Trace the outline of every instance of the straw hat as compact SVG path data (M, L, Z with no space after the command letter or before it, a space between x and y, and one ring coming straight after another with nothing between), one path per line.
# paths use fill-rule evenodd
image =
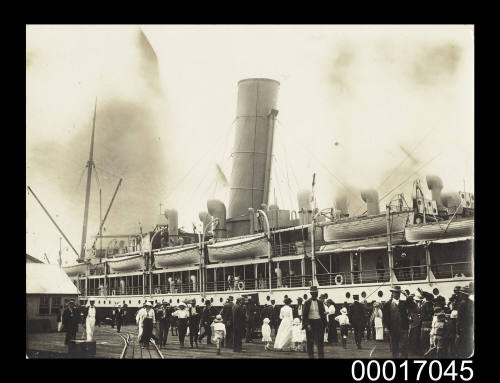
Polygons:
M349 312L347 310L344 306L340 311L341 313L346 314Z
M266 317L266 318L263 319L263 323L267 323L266 324L270 322L270 319Z
M222 318L223 317L219 314L218 314L215 319L214 321L215 323L219 323L223 321Z
M301 323L299 318L297 316L295 319L294 317L293 323L298 325L299 324Z

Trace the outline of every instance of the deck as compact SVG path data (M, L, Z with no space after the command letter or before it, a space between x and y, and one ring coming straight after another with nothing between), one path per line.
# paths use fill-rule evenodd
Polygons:
M197 350L189 348L189 337L186 337L184 349L180 347L178 337L169 332L167 347L160 350L164 359L182 358L186 359L207 358L238 359L307 359L307 353L299 352L287 352L265 351L263 344L256 339L253 343L243 343L243 348L247 352L235 353L231 349L223 348L221 355L216 355L216 349L214 345L207 345L205 337ZM162 359L152 343L148 349L141 349L136 340L136 326L123 326L120 334L109 326L102 326L95 329L94 337L96 342L96 358L113 359L120 359L125 343L123 338L130 334L129 345L124 355L125 359L135 358L152 359ZM354 343L354 336L350 333L346 350L342 348L341 344L335 345L325 344L325 358L336 359L391 358L389 342L363 341L361 350L357 349ZM68 348L64 344L65 333L40 333L38 334L27 334L27 355L31 358L68 358L67 354ZM81 325L76 339L81 339L82 333Z

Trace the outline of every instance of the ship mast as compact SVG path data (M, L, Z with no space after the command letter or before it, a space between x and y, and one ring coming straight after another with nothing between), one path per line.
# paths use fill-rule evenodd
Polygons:
M93 125L90 150L89 159L87 163L88 172L86 189L85 208L84 213L83 228L81 246L81 250L80 255L79 262L83 262L85 255L85 246L87 234L88 211L89 205L90 194L91 186L91 180L92 170L94 166L93 157L94 140L95 126L96 113L97 97L95 103L93 122Z

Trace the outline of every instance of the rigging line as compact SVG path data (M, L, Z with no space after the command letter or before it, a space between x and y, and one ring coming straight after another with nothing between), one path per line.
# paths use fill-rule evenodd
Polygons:
M412 177L438 157L443 154L441 153L440 153L438 154L430 160L428 161L417 170L411 174L402 182L394 188L392 189L382 197L379 199L379 203L395 190L405 183Z
M177 182L168 195L167 194L166 200L168 200L172 195L185 180L189 174L190 174L203 158L213 150L216 149L216 145L210 146L212 145L207 145L208 147L207 151L204 152L195 162L188 172L184 174L184 176ZM228 133L227 132L233 125L236 120L236 117L225 132L222 133L224 134ZM219 138L219 136L216 137Z
M277 184L279 193L282 200L282 203L284 203L284 199L282 195L280 185L279 185L281 180L280 179L279 175L283 173L281 167L278 163L277 159L273 155L273 160L275 161L276 167L277 178L278 182ZM290 194L290 190L288 190L288 192L289 202L291 203L290 208L291 211L293 209L293 205L292 200Z
M98 169L108 174L109 175L110 175L117 178L124 178L121 176L119 176L110 172L105 169L94 165L94 168L97 169Z
M290 205L290 209L293 210L293 200L291 197L291 192L292 188L290 184L290 181L288 173L288 169L286 160L286 156L285 159L285 171L288 188L288 194ZM283 172L283 167L278 164L277 156L273 156L276 163L276 166L280 168L279 170L282 174L282 175L284 179Z
M290 161L286 148L286 143L284 139L283 140L279 140L283 150L284 150L285 154L286 164L290 163L290 167L297 187L297 192L300 188L300 187L298 183L297 177L295 173L294 169ZM277 131L280 135L281 138L282 136L278 129ZM288 165L287 167L287 174L288 172Z
M377 190L379 190L392 175L395 174L396 170L398 169L408 160L409 156L408 155L404 157L404 158L393 170L382 182L378 187ZM414 153L415 151L435 129L432 127L416 145L411 149L409 153L410 155Z
M97 168L96 170L95 165L93 165L94 167L95 172L94 172L99 188L100 190L101 188L101 184L100 186L99 178L97 172Z
M306 154L310 154L321 166L325 168L325 169L330 175L334 177L335 180L349 192L350 191L348 187L335 175L332 171L317 158L315 154L306 147L303 147L297 144L297 147L301 148Z

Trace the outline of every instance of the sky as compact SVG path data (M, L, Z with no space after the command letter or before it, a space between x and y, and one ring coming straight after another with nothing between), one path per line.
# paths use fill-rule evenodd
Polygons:
M228 204L229 189L223 178L230 179L232 145L238 80L259 76L280 81L270 196L283 209L297 209L297 191L311 188L312 174L316 173L315 195L319 209L333 206L336 197L347 194L350 214L362 214L365 206L359 191L370 187L378 191L382 210L392 194L405 193L409 199L413 180L419 178L425 183L425 174L437 174L443 179L444 191L474 191L474 26L460 25L433 26L280 25L166 25L72 26L28 25L26 31L26 180L77 250L81 247L86 177L94 108L96 104L94 162L97 170L92 176L87 245L91 245L99 225L99 189L102 197L101 208L103 217L120 177L123 181L105 224L105 234L126 234L152 230L164 208L178 209L180 226L189 231L199 223L198 213L206 208L206 199L217 198ZM60 235L31 194L26 193L26 252L42 260L45 253L52 263L57 262ZM62 239L63 264L72 264L77 257Z

